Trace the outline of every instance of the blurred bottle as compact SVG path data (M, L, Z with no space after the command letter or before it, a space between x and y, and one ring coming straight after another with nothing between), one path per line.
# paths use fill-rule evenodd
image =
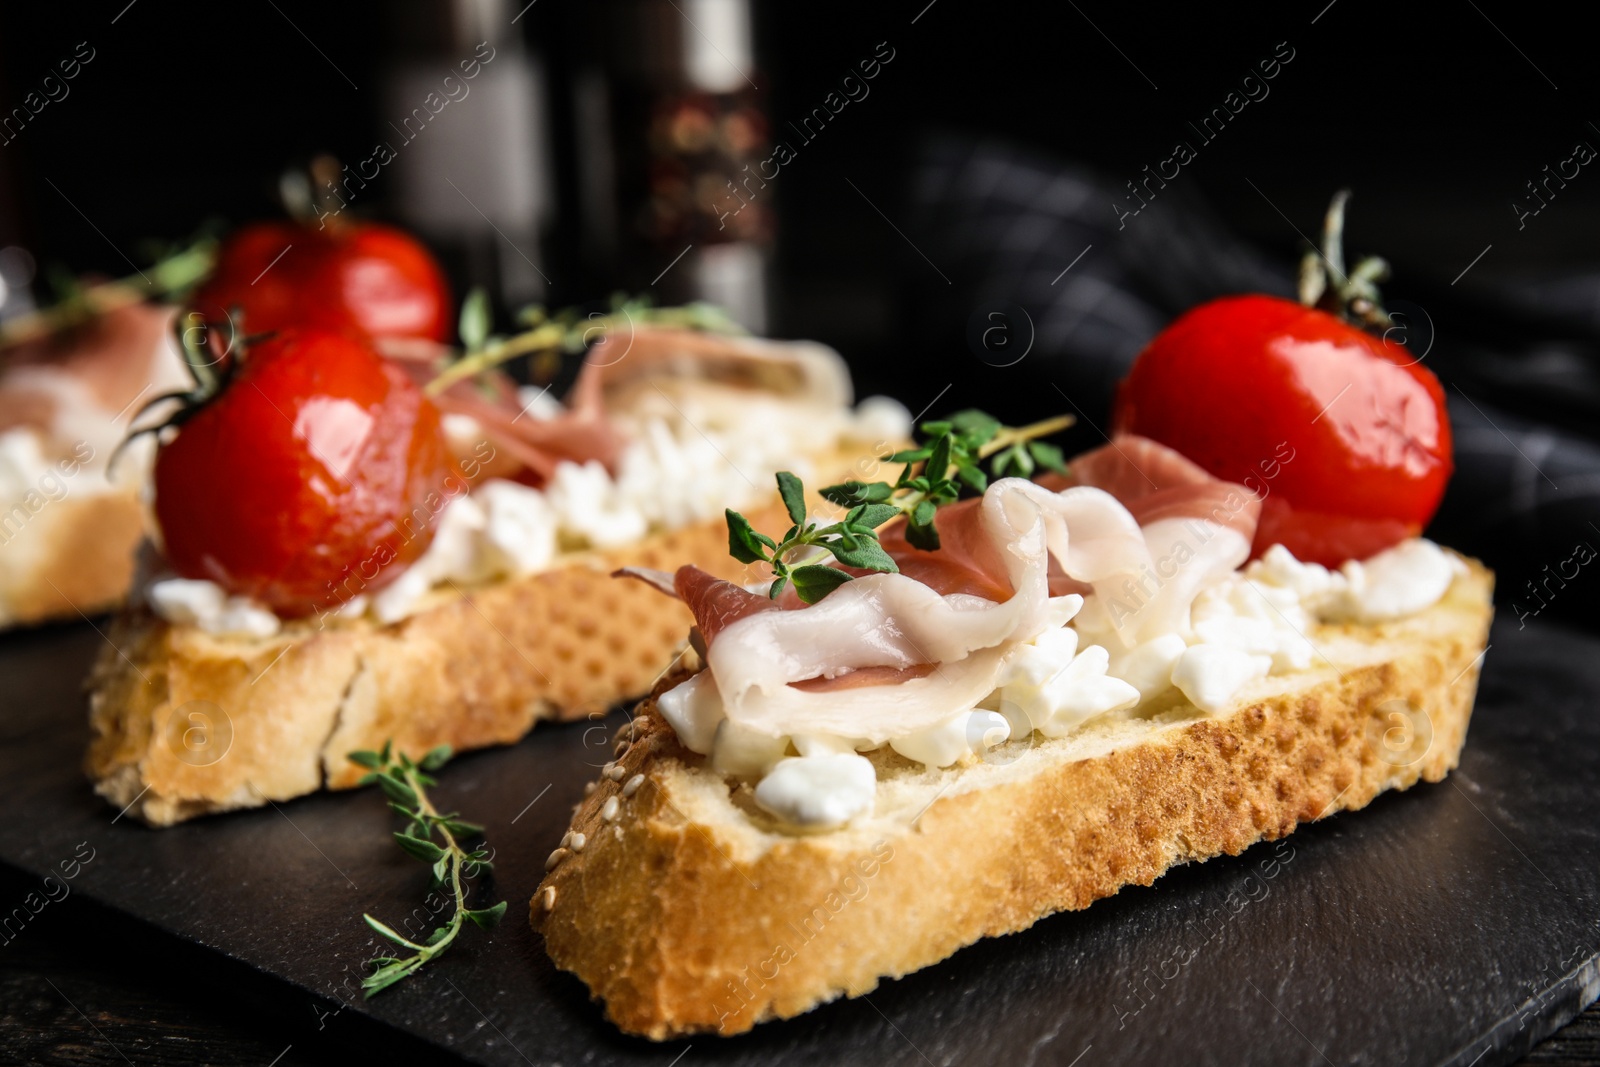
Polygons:
M33 257L21 246L23 214L16 194L17 177L12 156L0 157L0 322L34 310L35 304L30 285L36 275ZM10 84L0 77L0 87L10 90Z
M391 60L383 76L381 144L374 149L383 169L392 171L392 202L399 220L418 231L435 248L452 276L487 290L510 309L548 296L550 282L541 239L551 211L550 138L544 79L539 58L525 46L516 6L504 0L398 0L385 10Z
M36 304L30 287L35 275L35 266L33 258L27 250L17 245L0 246L0 323L36 310Z
M661 304L702 298L719 304L754 332L765 330L775 225L774 190L759 174L759 163L769 155L769 129L755 56L750 0L630 0L618 4L586 5L582 34L591 50L572 75L581 241L590 271L621 289L648 292Z

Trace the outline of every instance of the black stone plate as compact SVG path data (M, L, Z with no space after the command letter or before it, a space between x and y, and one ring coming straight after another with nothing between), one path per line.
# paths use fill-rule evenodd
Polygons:
M1194 865L1019 934L983 942L873 993L730 1039L695 1037L691 1064L1107 1064L1492 1064L1509 1062L1576 1014L1600 989L1600 640L1542 625L1518 631L1514 622L1496 627L1463 765L1443 783L1389 796L1232 857ZM688 1042L657 1045L623 1036L607 1024L575 978L555 972L525 921L525 905L584 785L608 756L617 720L543 728L514 748L462 757L446 769L439 799L487 826L498 864L492 892L511 901L506 924L487 935L475 930L420 976L370 1002L353 995L362 963L378 946L359 918L367 910L397 925L424 897L426 872L389 842L393 819L373 792L324 795L154 832L118 816L92 795L79 770L86 733L79 682L102 639L91 627L62 627L10 636L0 643L0 777L9 804L0 824L0 860L40 875L76 869L73 892L258 968L324 999L326 1013L363 1013L415 1037L419 1056L433 1047L482 1064L672 1063Z

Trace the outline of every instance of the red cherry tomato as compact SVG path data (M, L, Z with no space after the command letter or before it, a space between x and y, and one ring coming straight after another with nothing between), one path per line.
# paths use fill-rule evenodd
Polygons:
M1330 314L1273 296L1252 295L1218 299L1187 312L1156 337L1138 357L1119 391L1114 424L1118 430L1147 436L1174 448L1216 476L1248 486L1266 499L1253 551L1281 542L1299 558L1335 567L1349 558L1364 558L1419 532L1435 513L1453 468L1451 434L1441 384L1402 346L1359 329Z
M195 294L193 304L215 322L237 307L241 313L240 328L249 335L293 327L358 331L372 338L414 338L445 342L451 333L451 298L442 271L427 249L399 229L360 221L320 228L294 221L262 222L242 227L224 241L214 272Z
M383 587L427 548L442 504L466 487L451 459L438 411L400 367L346 334L286 331L253 347L219 395L182 423L158 452L154 472L155 508L169 562L181 576L214 580L231 593L255 597L283 615L301 615Z

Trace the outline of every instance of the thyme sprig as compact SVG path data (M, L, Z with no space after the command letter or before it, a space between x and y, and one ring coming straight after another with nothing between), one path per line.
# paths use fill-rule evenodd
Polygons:
M508 907L505 901L477 910L467 907L471 878L492 867L489 850L464 848L462 842L481 837L484 827L462 820L457 813L439 813L424 790L438 782L428 773L440 769L453 755L450 745L440 745L415 762L386 742L381 751L355 751L347 758L368 769L360 784L376 783L388 799L390 808L407 820L406 828L393 834L403 852L431 866L433 889L450 888L454 908L447 923L434 929L421 944L411 940L369 914L362 915L368 926L388 940L412 951L407 957L379 956L367 962L374 969L361 983L368 998L404 979L447 950L468 921L486 930L498 924Z
M847 572L812 562L829 554L848 566L883 572L894 572L899 569L880 544L875 528L903 513L899 508L885 501L865 502L850 509L841 521L827 525L808 523L802 481L790 471L777 473L778 491L794 524L779 542L755 530L741 513L726 508L730 555L742 563L767 562L774 575L768 594L775 600L791 581L802 601L812 604L851 578Z
M983 411L965 410L947 419L922 423L923 443L881 458L885 462L905 464L896 482L852 480L819 489L821 497L848 510L842 519L829 525L808 521L802 480L789 471L777 473L778 491L793 524L780 541L756 531L740 512L726 509L730 554L744 564L765 562L775 575L767 592L775 600L791 582L802 601L812 604L853 577L848 572L817 562L830 555L844 566L893 574L899 568L883 548L877 532L886 522L905 516L907 541L915 547L934 551L941 546L935 523L937 508L986 489L990 478L1010 474L1028 478L1039 468L1067 473L1061 449L1037 439L1070 427L1073 416L1061 416L1018 428L1006 427ZM992 460L987 474L983 462Z
M40 338L98 315L154 298L181 299L211 272L219 243L208 227L187 244L156 247L151 266L126 277L89 285L82 284L76 276L64 270L51 272L51 279L57 295L56 303L16 316L0 327L0 347Z
M699 302L680 307L653 307L646 298L630 298L615 294L606 313L567 308L552 312L540 305L527 306L516 316L524 331L508 337L491 334L492 321L488 301L482 290L474 290L463 303L458 329L463 349L424 389L429 395L437 396L456 384L523 356L536 360L579 354L601 339L645 324L726 333L743 333L742 328L717 306Z

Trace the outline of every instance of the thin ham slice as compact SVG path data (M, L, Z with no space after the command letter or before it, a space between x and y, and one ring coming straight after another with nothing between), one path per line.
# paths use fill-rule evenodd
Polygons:
M751 592L726 580L720 579L691 564L679 568L674 577L674 586L678 595L693 613L704 640L709 645L725 627L742 619L761 612L781 610L780 605L767 596Z
M1056 494L1018 479L1001 479L975 504L956 512L948 528L955 563L934 567L930 553L902 553L907 560L918 559L934 585L905 573L871 574L843 585L815 604L794 611L691 569L680 570L674 585L696 616L729 718L760 732L777 735L803 729L881 740L936 723L974 705L996 688L1002 667L1021 642L1067 621L1082 603L1078 596L1050 597L1047 578L1048 559L1057 558L1068 573L1086 581L1108 581L1149 561L1136 523L1110 495L1081 486ZM997 567L999 574L979 574L985 566ZM997 595L974 594L975 585Z
M627 440L610 418L666 378L693 379L718 382L834 409L850 405L852 397L848 372L838 354L823 346L809 343L782 343L682 329L639 326L623 335L611 335L591 347L565 400L564 411L552 418L536 418L524 412L511 379L502 374L483 375L476 381L460 382L435 399L441 410L476 418L486 434L539 484L551 478L558 463L598 461L615 473ZM383 353L404 363L421 383L431 379L447 349L424 342L384 342Z
M780 604L689 567L678 571L673 587L694 612L729 720L770 736L813 731L880 741L931 725L975 705L996 688L1010 659L1025 642L1071 618L1083 601L1075 592L1094 592L1125 647L1187 627L1190 607L1200 588L1245 561L1260 502L1241 488L1217 481L1173 451L1146 439L1125 437L1072 463L1078 484L1053 489L1014 478L996 480L981 498L942 509L936 519L943 547L931 553L910 547L900 528L882 530L882 541L900 572L863 574L808 607L787 596Z
M864 687L892 685L929 675L937 669L936 664L919 664L903 668L875 667L858 668L832 677L821 677L789 683L791 687L809 692L833 692Z
M906 539L906 523L900 520L881 532L880 542L903 573L945 595L960 593L998 602L1006 600L1013 594L1004 565L992 541L983 528L980 498L972 498L940 509L935 515L935 526L940 536L941 548L931 551L914 548Z
M623 399L631 388L649 389L663 377L706 379L749 390L787 397L797 402L835 409L852 404L853 396L849 373L841 358L831 348L811 342L784 342L682 329L641 326L624 335L609 336L591 349L566 401L570 410L599 412Z
M541 483L553 476L556 464L564 460L580 463L595 459L614 472L624 445L623 436L601 416L588 417L569 412L549 421L533 417L521 412L516 400L489 400L473 393L470 383L461 383L436 400L441 410L471 416L482 426L486 434L536 475Z
M692 565L684 565L675 575L639 568L622 568L613 574L637 579L684 601L694 615L703 640L707 645L727 626L755 613L776 610L795 610L805 606L798 598L786 597L776 601L714 576ZM937 669L934 664L925 663L902 667L860 667L831 676L823 676L791 682L790 686L810 692L824 692L893 684L927 675Z
M116 415L124 426L140 405L136 403L188 383L180 360L168 339L174 312L170 308L140 303L109 309L80 324L44 337L0 348L0 366L5 369L0 385L0 431L26 426L48 434L58 428L65 405L95 406L106 414L94 416L107 424ZM109 427L112 440L123 432L121 426Z
M1076 484L1094 486L1108 491L1126 506L1142 527L1168 519L1200 519L1231 529L1248 539L1253 537L1261 509L1261 499L1243 486L1218 479L1179 453L1142 435L1118 434L1106 445L1073 459L1069 467Z
M549 480L562 460L583 463L594 459L614 471L625 443L623 437L607 420L598 394L582 408L569 407L554 419L536 418L525 411L513 378L498 370L490 370L472 379L459 381L433 400L442 412L467 416L477 421L485 436L513 461L511 468L496 472L511 476L521 467L537 485ZM435 379L450 350L443 345L412 339L388 339L378 343L382 354L402 365L419 387Z
M1075 484L1096 486L1114 495L1138 521L1151 557L1151 569L1100 591L1110 616L1125 644L1131 645L1181 623L1200 588L1218 575L1235 569L1247 559L1261 511L1261 499L1241 485L1219 480L1179 453L1143 436L1119 434L1102 447L1074 458L1069 465Z
M1198 519L1229 527L1248 539L1253 535L1261 502L1244 487L1220 481L1178 453L1147 438L1120 434L1112 443L1075 459L1070 467L1077 480L1047 474L1037 484L1056 492L1075 484L1102 489L1118 499L1142 528L1167 519ZM881 541L902 572L944 594L964 593L999 602L1013 594L998 549L982 528L979 497L941 508L934 519L942 544L938 550L924 552L906 541L904 522L897 522L882 532ZM1090 592L1090 583L1069 578L1054 558L1050 567L1051 595Z

